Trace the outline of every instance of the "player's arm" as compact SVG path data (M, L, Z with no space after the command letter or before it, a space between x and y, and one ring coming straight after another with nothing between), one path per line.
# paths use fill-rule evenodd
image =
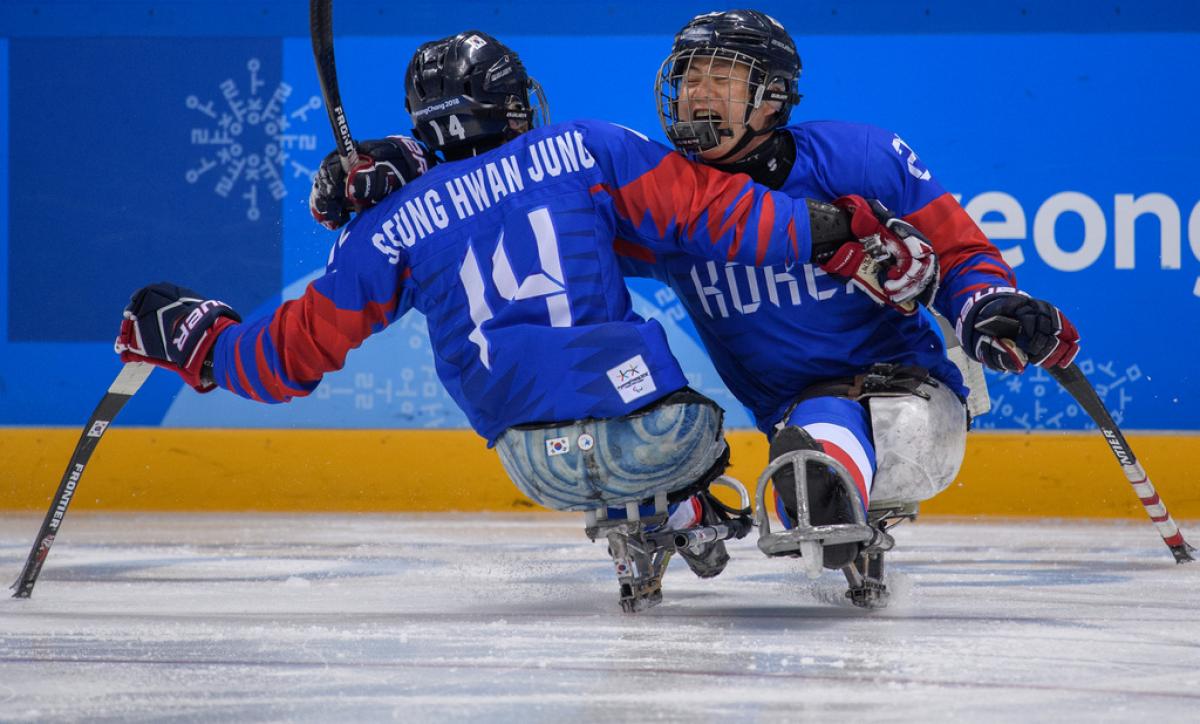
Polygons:
M812 260L814 251L855 241L846 216L828 205L789 197L754 183L746 174L728 174L687 160L680 155L625 129L590 123L586 145L605 170L606 182L593 186L593 193L610 199L617 223L616 236L624 243L641 249L625 249L624 255L640 254L650 263L658 251L678 251L715 260L754 265L789 265Z
M135 293L127 310L116 347L123 361L146 361L171 369L200 392L219 386L247 398L265 402L282 402L311 393L326 372L341 369L349 351L399 317L409 306L407 259L385 256L373 249L364 226L360 234L349 228L339 240L333 260L325 274L311 283L300 298L286 302L266 316L243 323L230 307L171 284L152 285Z
M1015 277L999 253L961 206L940 184L911 148L895 134L880 128L856 124L826 124L812 143L816 154L824 160L825 181L836 196L854 195L877 200L899 219L912 225L927 239L938 260L941 281L932 305L949 319L956 319L959 309L973 290L986 286L1015 286Z
M869 129L865 140L866 152L862 171L864 194L878 198L928 239L939 261L941 283L932 305L956 325L956 333L968 354L993 369L1022 372L1026 360L1042 366L1068 366L1078 351L1078 334L1064 313L1048 301L1034 299L1019 289L1014 272L960 204L942 187L909 146L896 135L877 129ZM1002 340L1010 340L1020 352Z

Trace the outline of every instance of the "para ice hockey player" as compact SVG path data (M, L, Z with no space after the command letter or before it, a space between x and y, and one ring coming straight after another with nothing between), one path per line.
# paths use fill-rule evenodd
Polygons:
M833 474L829 466L809 462L810 512L814 523L847 522L856 504L878 511L903 509L937 494L952 482L962 461L969 418L963 407L969 391L925 314L907 314L809 266L789 271L712 263L678 251L647 250L640 257L624 258L626 272L652 275L669 284L682 300L721 376L771 440L771 458L801 449L823 450L845 466L861 499L845 500L841 486L819 484ZM933 308L952 321L966 354L992 369L1021 373L1027 361L1040 366L1069 366L1078 351L1078 333L1059 308L1019 291L1011 269L973 221L897 134L867 125L826 121L788 124L791 110L800 100L797 81L802 67L793 40L778 21L753 9L698 14L681 29L659 71L655 86L660 120L669 139L683 154L719 169L742 174L794 198L834 199L857 196L879 201L888 211L855 200L844 204L858 222L874 223L878 214L895 215L887 224L898 230L915 228L931 245L940 269L940 285L930 288ZM783 467L774 478L780 516L787 526L797 513L791 467ZM835 569L856 562L861 573L867 564L856 545L825 546L825 566Z
M544 126L546 104L515 53L484 33L472 31L425 44L415 54L406 73L407 104L416 125L447 160L358 216L337 238L323 276L267 316L244 322L230 306L173 284L153 284L133 294L115 346L124 361L148 361L172 370L200 392L220 387L256 401L281 402L312 393L325 373L341 368L348 352L413 308L426 315L438 376L479 435L495 448L514 483L533 500L552 509L590 511L603 521L607 506L624 506L632 519L640 516L639 502L650 501L671 529L725 520L705 492L728 462L720 407L690 389L658 323L634 315L616 258L624 243L661 253L680 251L721 263L788 266L810 260L814 249L862 246L834 223L838 210L803 202L695 163L618 126L589 120ZM709 539L682 547L699 575L715 575L724 565L724 549ZM657 601L660 570L649 581L638 579L622 597L631 609ZM619 575L632 556L609 535ZM677 515L666 522L666 502L678 502Z
M771 456L776 462L802 449L831 455L853 484L839 484L832 465L806 464L808 523L815 525L848 523L869 506L876 520L908 512L952 483L963 458L968 418L964 403L969 391L928 318L899 302L920 300L956 322L957 334L970 356L992 368L1020 372L1026 363L1068 366L1078 350L1078 334L1058 308L1016 290L1014 275L976 225L897 135L867 125L833 122L787 123L798 96L800 60L791 37L777 21L757 11L740 10L697 15L680 31L656 81L659 114L669 139L687 156L720 169L745 174L792 197L832 200L851 214L854 236L865 237L883 221L902 243L891 246L893 269L883 289L847 284L866 249L849 245L819 266L755 268L701 258L686 250L650 248L634 238L617 244L624 274L656 277L670 285L688 311L720 375L771 440ZM396 137L373 146L380 160L345 176L332 156L323 166L310 199L314 216L332 229L344 223L353 204L367 205L420 171L411 160L412 148ZM881 593L882 556L862 542L825 545L822 556L825 567L845 569L855 597ZM798 514L793 469L784 464L774 476L777 509L786 527L794 525ZM413 119L417 137L425 130Z

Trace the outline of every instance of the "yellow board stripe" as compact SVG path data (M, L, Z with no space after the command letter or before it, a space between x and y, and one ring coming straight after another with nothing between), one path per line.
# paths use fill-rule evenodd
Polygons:
M534 508L506 478L496 455L468 430L217 430L116 427L107 432L88 467L71 506L80 510L187 511L385 512L404 511L508 511ZM922 515L966 515L1145 518L1145 512L1104 441L1094 432L1082 433L971 433L966 461L956 483L936 499L922 504ZM78 430L62 428L0 428L0 510L45 510L80 434ZM1129 440L1175 518L1200 518L1200 489L1192 475L1200 443L1200 434L1134 434ZM732 474L751 487L766 461L767 447L762 435L752 431L731 431Z

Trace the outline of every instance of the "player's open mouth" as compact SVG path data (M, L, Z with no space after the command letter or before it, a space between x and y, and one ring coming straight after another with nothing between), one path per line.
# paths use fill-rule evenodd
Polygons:
M701 121L714 123L719 125L723 120L721 114L711 110L697 110L692 115L692 119L694 122Z

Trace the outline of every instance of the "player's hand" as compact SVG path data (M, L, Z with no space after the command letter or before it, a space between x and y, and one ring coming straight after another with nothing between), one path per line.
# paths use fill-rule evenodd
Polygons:
M928 239L910 224L895 216L877 200L866 200L858 196L843 196L832 203L850 215L851 231L859 240L841 245L821 266L826 271L849 279L880 303L890 306L907 315L916 314L919 305L927 305L932 302L938 288L939 272L937 257Z
M359 162L346 174L337 151L327 154L314 178L310 196L310 211L316 221L330 230L337 229L349 221L351 213L372 207L392 192L425 173L434 162L434 157L416 140L403 136L391 136L384 139L358 142Z
M1026 294L1010 288L990 288L976 293L963 308L956 330L965 350L975 359L991 369L1020 373L1031 363L1045 368L1070 366L1079 351L1079 335L1075 327L1058 308L1048 302L1031 298Z
M189 289L165 282L147 286L134 293L124 312L124 316L114 348L123 362L147 362L176 372L191 386L200 391L209 391L215 386L210 377L202 375L203 364L220 331L228 326L241 321L241 317L229 306L217 300L207 299Z

